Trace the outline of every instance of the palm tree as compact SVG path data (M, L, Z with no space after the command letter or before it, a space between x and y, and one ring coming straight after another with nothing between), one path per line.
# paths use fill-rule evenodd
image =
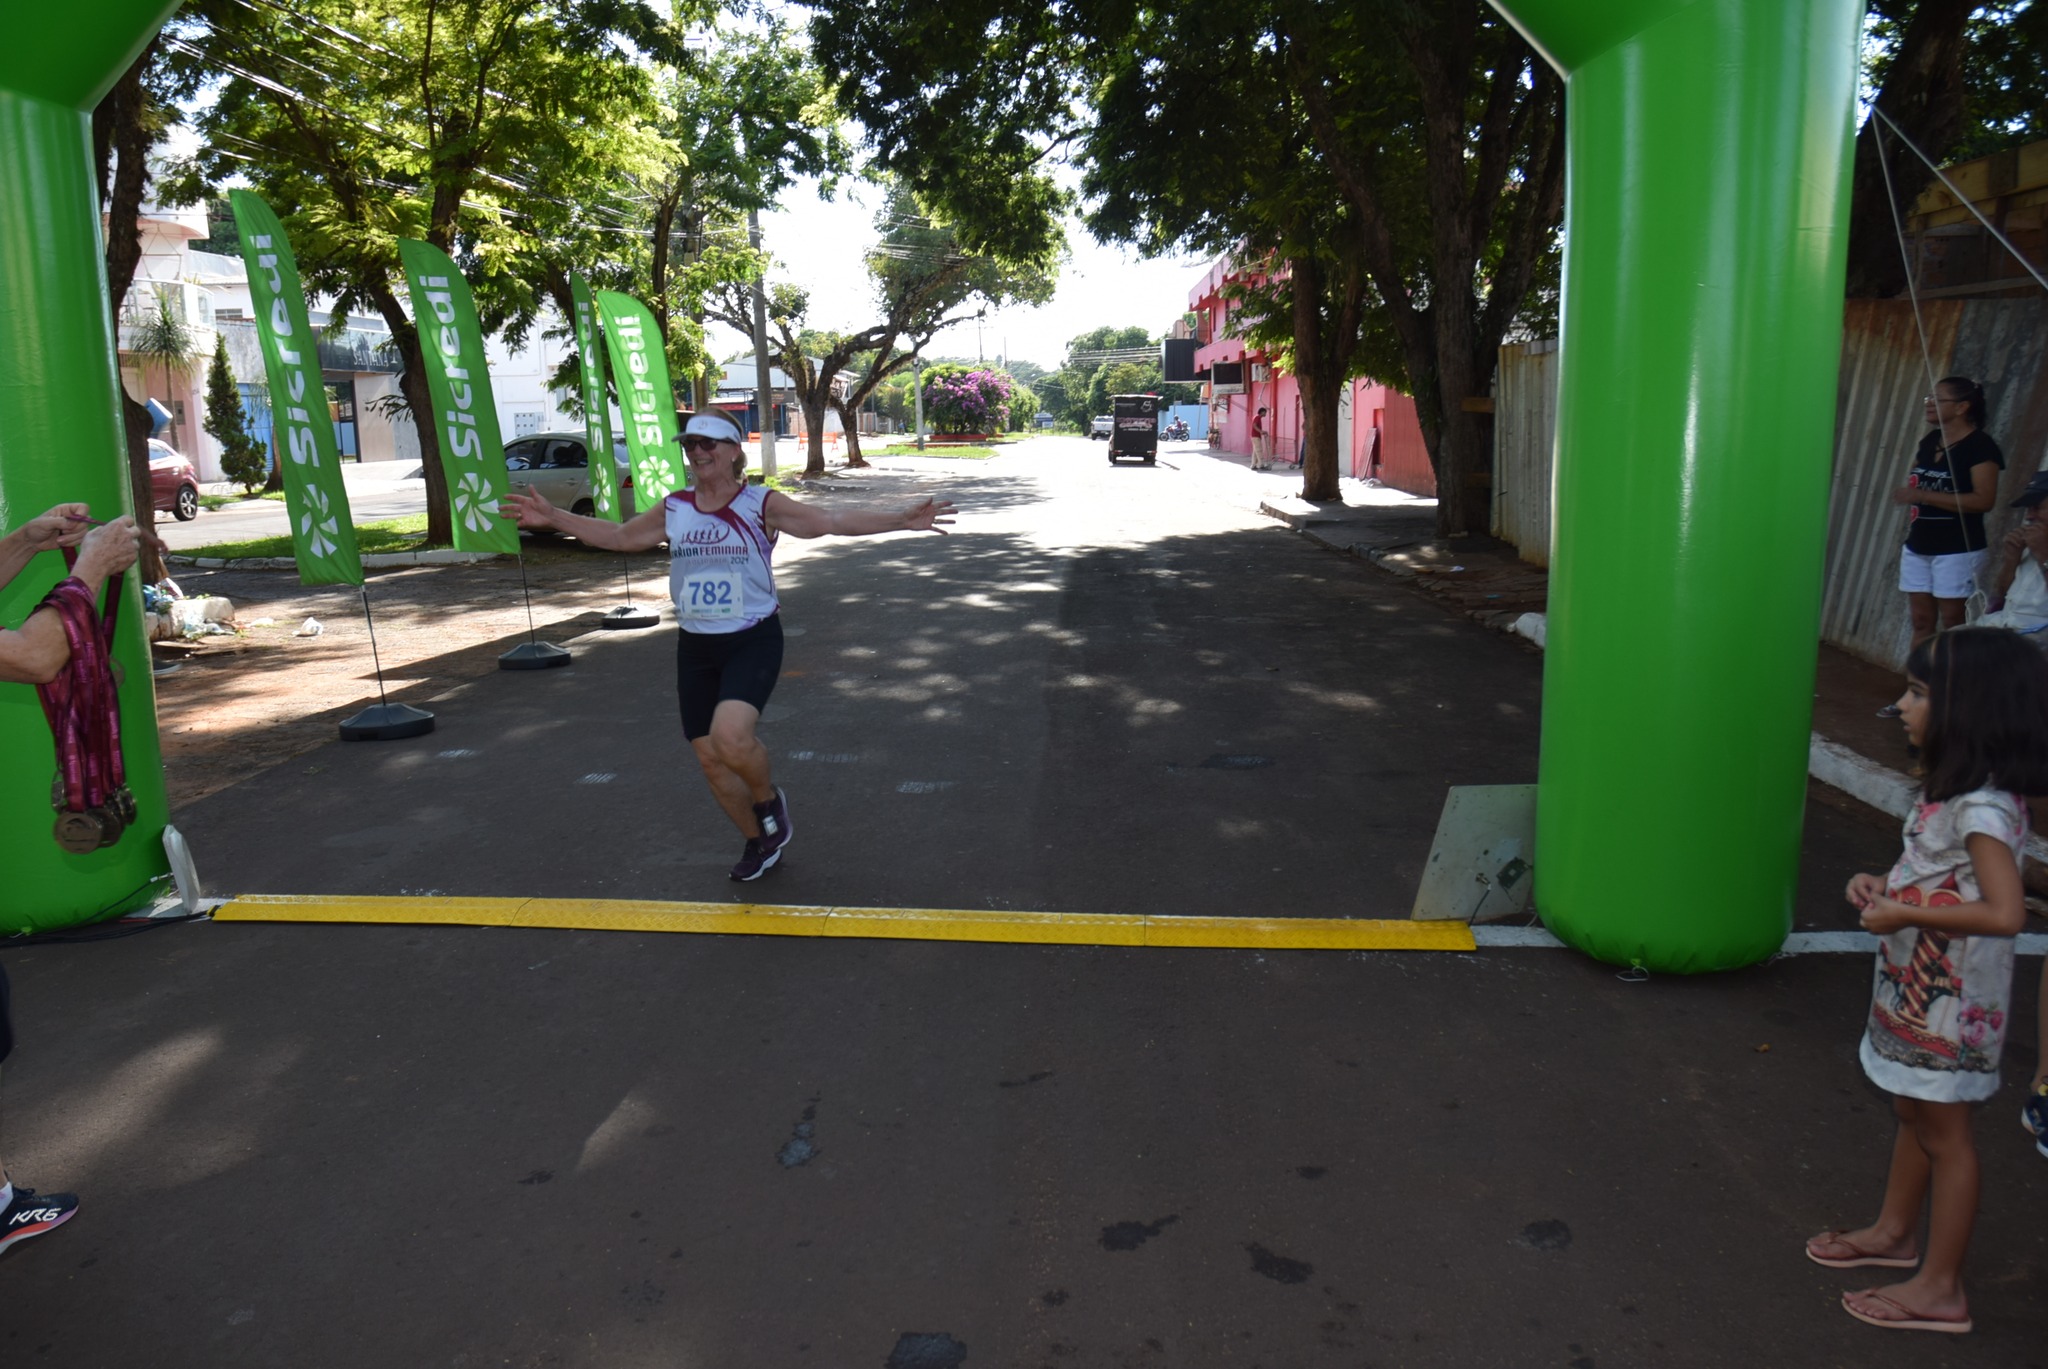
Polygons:
M148 367L153 362L162 368L168 406L175 414L175 405L169 402L172 376L189 374L195 350L194 333L183 318L182 310L174 307L169 290L158 284L154 289L156 307L153 313L141 315L133 325L129 350L142 363L144 399L148 399ZM178 424L174 417L172 424L172 445L178 446Z

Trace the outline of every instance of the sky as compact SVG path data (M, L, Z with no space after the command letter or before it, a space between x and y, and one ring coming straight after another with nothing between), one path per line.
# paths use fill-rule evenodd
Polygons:
M1209 267L1207 258L1163 258L1146 262L1128 249L1098 245L1076 221L1068 223L1070 259L1062 269L1055 297L1044 307L991 310L980 329L980 355L992 360L1004 355L1055 370L1064 358L1068 339L1101 326L1139 326L1158 337L1188 308L1188 294ZM787 280L810 290L810 323L818 328L857 328L876 321L872 284L862 264L862 253L879 237L872 222L883 191L863 183L844 186L834 201L820 201L812 184L788 190L776 212L762 215L763 245L779 262L770 280ZM976 329L971 320L939 335L928 352L938 357L976 357ZM713 327L714 356L729 357L749 346L747 340L730 330Z

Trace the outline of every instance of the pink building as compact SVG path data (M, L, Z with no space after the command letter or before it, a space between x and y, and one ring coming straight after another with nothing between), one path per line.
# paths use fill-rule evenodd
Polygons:
M1218 261L1190 292L1189 304L1196 317L1195 376L1204 382L1211 418L1212 443L1227 453L1250 456L1249 419L1263 405L1273 422L1275 459L1298 460L1301 446L1302 416L1298 382L1231 332L1232 308L1222 291L1230 284L1262 275L1264 267L1244 267L1227 258ZM1437 491L1412 399L1371 378L1350 381L1340 400L1338 418L1340 476L1375 478L1396 489L1431 498Z

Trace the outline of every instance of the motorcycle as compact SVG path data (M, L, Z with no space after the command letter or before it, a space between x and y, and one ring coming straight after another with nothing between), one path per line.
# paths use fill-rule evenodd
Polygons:
M1176 417L1162 430L1161 435L1165 439L1173 441L1182 441L1187 439L1189 435L1189 427L1184 419Z

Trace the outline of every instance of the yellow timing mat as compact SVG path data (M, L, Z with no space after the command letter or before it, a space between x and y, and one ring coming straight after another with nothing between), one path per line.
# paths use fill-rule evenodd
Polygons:
M343 897L252 895L232 899L212 912L216 921L311 922L486 926L651 932L869 938L1020 943L1294 950L1475 950L1471 929L1463 922L1307 918L1192 917L952 910L819 907L612 900L430 897Z

